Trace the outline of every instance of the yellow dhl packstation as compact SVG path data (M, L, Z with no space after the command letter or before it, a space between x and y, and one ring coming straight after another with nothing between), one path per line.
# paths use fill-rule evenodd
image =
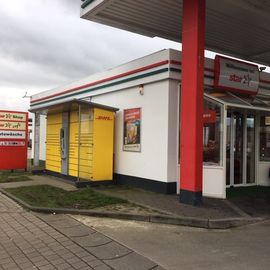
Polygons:
M107 181L113 179L113 162L114 122L115 112L119 109L81 100L75 100L39 109L39 113L47 115L46 148L46 170L50 173L65 175L77 180L100 181Z

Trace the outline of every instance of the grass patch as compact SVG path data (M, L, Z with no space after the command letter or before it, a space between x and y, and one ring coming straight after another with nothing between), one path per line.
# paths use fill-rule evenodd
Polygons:
M251 186L249 187L240 187L228 188L226 191L227 194L227 198L247 197L266 197L270 196L270 187L258 186Z
M128 204L129 201L109 196L96 192L90 188L86 188L75 191L66 191L62 189L55 187L47 185L41 185L39 186L33 186L14 188L9 188L5 189L5 190L27 203L33 206L47 207L52 208L64 208L87 209L91 209L110 205L121 204Z
M24 181L28 181L32 180L29 176L30 174L26 172L15 172L3 171L5 172L0 172L0 183L18 182Z

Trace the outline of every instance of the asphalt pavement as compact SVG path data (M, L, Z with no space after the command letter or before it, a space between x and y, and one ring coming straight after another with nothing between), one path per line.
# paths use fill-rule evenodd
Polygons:
M81 216L73 216L85 224L125 245L130 248L139 252L157 263L167 270L266 270L270 270L270 258L269 254L270 246L270 220L234 228L220 230L196 228L192 227L149 223L145 222L129 221Z

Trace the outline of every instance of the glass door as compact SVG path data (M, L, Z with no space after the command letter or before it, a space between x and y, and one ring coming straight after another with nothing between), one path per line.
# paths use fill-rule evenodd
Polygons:
M226 153L226 185L230 186L250 184L255 182L255 113L249 112L248 113L244 110L228 110L227 115L227 140L226 144L227 148Z
M243 171L244 155L244 130L245 120L243 112L239 111L234 111L232 115L233 119L233 146L234 144L233 151L233 185L236 185L243 184L243 175L244 169Z
M246 124L247 136L246 134L247 139L246 154L246 183L249 184L255 183L255 114L253 113L247 113Z

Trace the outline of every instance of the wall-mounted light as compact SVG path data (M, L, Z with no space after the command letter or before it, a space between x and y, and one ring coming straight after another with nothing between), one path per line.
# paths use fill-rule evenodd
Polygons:
M144 95L144 86L142 83L139 87L139 91L140 95Z

